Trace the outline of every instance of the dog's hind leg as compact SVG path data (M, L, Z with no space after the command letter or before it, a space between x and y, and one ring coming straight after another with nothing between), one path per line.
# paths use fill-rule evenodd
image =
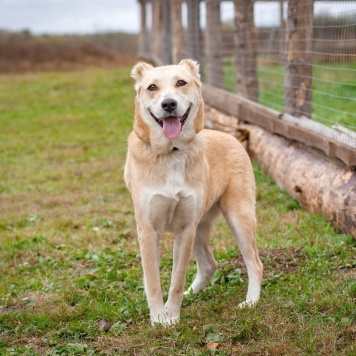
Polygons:
M193 255L196 260L198 272L196 277L192 284L189 288L184 294L188 294L192 291L193 293L197 293L201 291L208 283L210 279L213 275L217 268L217 264L212 253L210 249L209 244L210 237L214 229L214 224L218 215L220 214L220 209L214 207L207 212L203 217L198 226L195 239L193 250Z
M239 304L240 307L251 306L257 302L260 296L261 284L263 272L263 266L260 260L257 247L256 230L255 203L254 193L241 190L239 191L234 190L226 193L221 201L221 207L225 218L237 242L242 254L247 270L249 280L248 285L248 290L245 302Z

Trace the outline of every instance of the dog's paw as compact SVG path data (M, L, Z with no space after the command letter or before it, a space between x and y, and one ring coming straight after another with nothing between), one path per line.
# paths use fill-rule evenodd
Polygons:
M238 304L238 307L241 309L247 308L251 308L255 306L257 302L258 301L245 300L247 301Z
M165 311L170 325L176 324L179 320L180 316L180 304L178 305L171 303L168 300L165 306Z
M152 314L151 317L151 322L152 326L156 326L161 325L166 327L167 326L173 325L177 323L179 319L179 315L177 315L175 316L169 313L165 312L162 312L157 315L153 316Z
M165 311L164 308L159 309L161 310L155 311L155 312L151 310L150 317L151 323L153 326L157 324L165 324L166 320L167 320L167 316Z

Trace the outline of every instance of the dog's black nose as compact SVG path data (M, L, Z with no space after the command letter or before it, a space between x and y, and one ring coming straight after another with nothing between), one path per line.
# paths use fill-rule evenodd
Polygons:
M169 113L172 113L173 110L176 109L177 105L177 102L173 99L168 98L164 100L163 101L161 104L162 108Z

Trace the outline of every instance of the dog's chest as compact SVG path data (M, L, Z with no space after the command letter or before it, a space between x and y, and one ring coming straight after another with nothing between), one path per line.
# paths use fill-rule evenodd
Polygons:
M164 167L157 165L151 172L155 177L154 182L151 186L147 187L142 191L141 200L141 205L145 212L146 217L157 231L166 231L179 232L194 221L198 215L202 204L202 193L197 189L192 187L187 183L186 174L186 159L172 159L162 163Z

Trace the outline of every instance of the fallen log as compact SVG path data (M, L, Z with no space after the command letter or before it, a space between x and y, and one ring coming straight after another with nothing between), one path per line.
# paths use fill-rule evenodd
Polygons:
M241 137L248 137L247 149L252 159L259 163L261 167L276 183L279 187L285 190L310 212L322 214L344 233L352 234L356 239L356 172L339 161L329 159L320 151L271 133L254 125L243 124L235 117L225 115L211 107L207 106L206 113L206 127L228 132L242 141Z

